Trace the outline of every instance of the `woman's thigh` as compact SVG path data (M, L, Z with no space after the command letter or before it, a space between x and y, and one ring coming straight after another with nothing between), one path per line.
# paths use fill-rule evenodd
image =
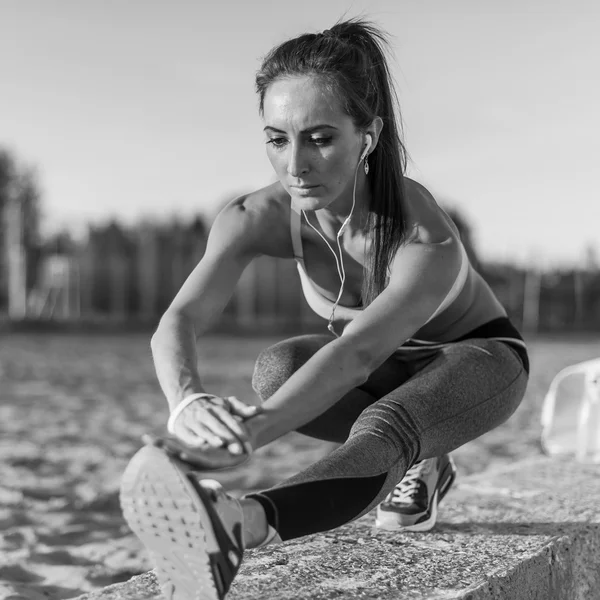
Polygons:
M352 427L362 412L380 398L391 392L411 377L421 363L414 361L406 362L390 357L370 375L365 383L351 391L312 421L298 429L300 433L323 440L342 443L348 438ZM324 346L335 338L328 335L313 334L294 337L277 343L261 352L256 362L252 384L263 402L274 393L296 371Z
M394 426L396 414L409 415L418 436L419 448L418 460L435 457L453 450L493 429L508 419L514 412L522 400L525 392L528 376L517 354L503 342L478 338L455 343L441 350L435 358L408 380L363 411L352 428L351 436L377 431L383 432L391 439L400 434Z

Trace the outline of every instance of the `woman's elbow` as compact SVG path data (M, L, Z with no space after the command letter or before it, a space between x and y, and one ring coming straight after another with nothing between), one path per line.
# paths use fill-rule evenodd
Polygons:
M350 362L351 367L354 371L361 384L365 382L378 367L380 367L391 354L391 352L383 351L382 347L364 344L357 340L350 340L348 345L351 356Z
M187 319L182 313L174 311L167 311L162 316L150 340L150 346L152 350L159 346L164 342L165 338L169 338L181 328Z
M162 341L164 338L164 328L161 328L160 323L159 324L152 335L150 339L150 348L153 354L155 353L157 348L161 345Z
M361 345L356 343L352 340L341 337L337 341L342 345L345 358L344 363L348 372L352 377L354 385L357 386L364 384L376 367L372 367L375 361L370 351Z

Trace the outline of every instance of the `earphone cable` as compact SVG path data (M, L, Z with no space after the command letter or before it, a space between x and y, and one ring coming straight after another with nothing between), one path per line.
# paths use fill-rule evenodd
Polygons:
M343 256L340 242L340 238L346 225L350 222L355 206L358 169L360 165L360 161L356 168L353 189L353 200L350 213L340 228L336 236L336 240L339 252L339 259L332 246L321 232L315 227L310 222L304 210L301 211L308 225L317 232L317 233L323 240L334 256L338 273L341 283L339 292L336 300L333 305L331 315L328 322L327 329L337 337L339 337L333 328L333 323L335 315L335 311L341 299L344 289L346 275L343 262Z

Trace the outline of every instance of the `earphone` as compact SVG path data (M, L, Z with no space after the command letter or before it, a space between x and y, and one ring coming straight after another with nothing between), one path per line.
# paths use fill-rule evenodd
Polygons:
M367 155L368 151L370 148L372 143L372 139L371 134L366 133L366 136L368 139L365 149L362 154L359 160L359 164L362 160L364 160Z
M334 256L336 263L338 273L341 283L340 289L336 300L333 305L331 315L328 322L327 328L334 336L339 337L335 331L333 325L335 311L339 303L344 290L345 278L346 276L343 263L343 257L340 242L340 238L344 229L351 219L355 206L357 177L358 173L358 169L361 163L367 156L372 143L372 135L367 133L366 136L368 140L364 150L356 166L353 193L353 201L350 213L340 228L336 236L336 240L339 253L339 260L336 253L333 249L331 245L321 232L313 226L308 219L305 211L301 211L310 227L316 231L326 244Z

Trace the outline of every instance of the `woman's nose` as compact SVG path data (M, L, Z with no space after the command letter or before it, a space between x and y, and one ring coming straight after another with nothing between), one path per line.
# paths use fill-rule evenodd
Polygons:
M307 158L301 147L298 145L291 145L290 152L288 159L288 173L293 177L299 177L308 171L308 167Z

